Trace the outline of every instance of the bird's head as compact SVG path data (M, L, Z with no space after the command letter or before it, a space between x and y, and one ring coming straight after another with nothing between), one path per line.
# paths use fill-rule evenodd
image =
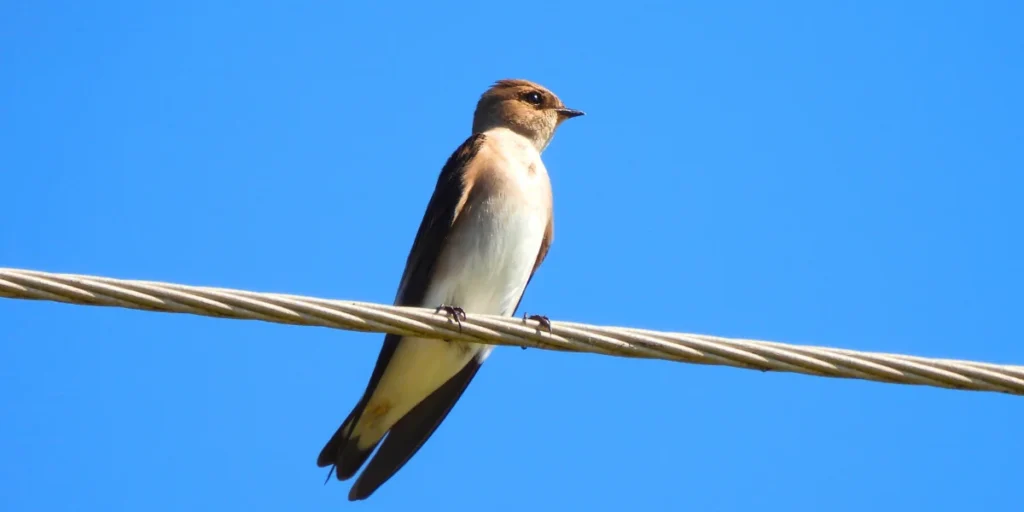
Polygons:
M539 84L519 79L504 79L497 82L481 96L474 115L473 132L478 133L497 127L504 127L516 132L531 140L539 151L543 151L550 142L557 127L564 121L585 114L581 111L567 108L555 94Z

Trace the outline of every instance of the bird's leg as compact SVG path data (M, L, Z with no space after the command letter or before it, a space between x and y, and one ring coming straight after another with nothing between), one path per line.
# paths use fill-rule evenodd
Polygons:
M447 316L455 320L458 325L460 333L462 329L461 321L466 319L466 314L463 308L444 304L440 304L436 309L435 314L441 311L445 311Z

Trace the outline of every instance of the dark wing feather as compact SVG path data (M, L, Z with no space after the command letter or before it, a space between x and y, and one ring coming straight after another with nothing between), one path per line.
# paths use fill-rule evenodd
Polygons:
M467 166L478 153L485 139L484 134L475 134L466 140L449 158L440 174L432 196L418 230L408 257L404 273L397 292L395 304L401 306L420 306L432 277L439 255L463 203L466 181Z
M396 305L421 306L436 266L438 256L461 207L466 185L465 175L468 164L479 151L485 138L484 134L475 134L467 139L449 158L442 169L411 248L395 300ZM316 464L321 467L335 464L338 479L343 480L352 477L377 445L364 449L359 449L355 440L348 435L352 425L356 424L388 365L402 337L395 335L387 334L364 394L343 423L321 451Z

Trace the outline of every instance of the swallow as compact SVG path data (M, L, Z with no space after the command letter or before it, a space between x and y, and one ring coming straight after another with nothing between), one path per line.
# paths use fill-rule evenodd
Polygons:
M497 82L478 99L473 119L472 133L453 153L442 168L413 243L396 294L394 305L436 308L458 317L467 314L514 315L532 278L546 256L553 240L553 199L549 177L541 156L563 121L585 114L566 107L552 91L528 80L506 79ZM352 478L377 448L376 453L350 488L349 501L366 499L395 474L414 456L447 416L494 348L485 344L387 335L362 397L320 452L317 467L330 467L340 482Z

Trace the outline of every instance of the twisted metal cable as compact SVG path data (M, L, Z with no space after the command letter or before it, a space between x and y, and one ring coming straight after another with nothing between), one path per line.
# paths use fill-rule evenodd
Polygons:
M834 377L1024 395L1024 366L1008 365L785 344L772 342L553 321L549 331L534 320L473 314L458 323L431 309L400 307L368 303L155 282L0 268L0 297L31 299L252 320L485 343L665 360Z

